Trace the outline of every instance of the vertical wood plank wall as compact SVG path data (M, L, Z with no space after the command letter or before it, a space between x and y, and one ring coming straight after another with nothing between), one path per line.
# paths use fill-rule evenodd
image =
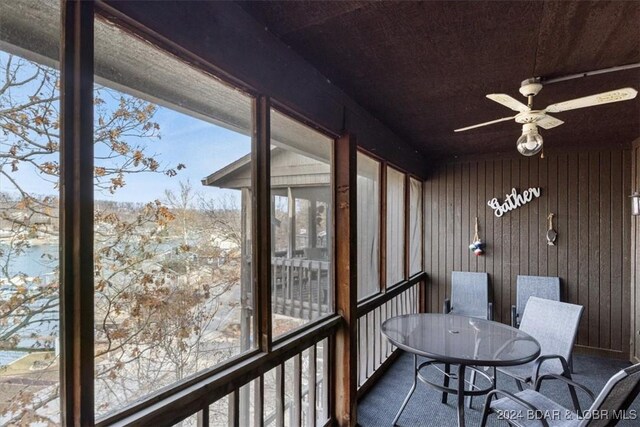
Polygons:
M631 295L630 302L631 300L630 321L631 333L630 337L631 341L631 358L635 363L640 363L640 335L637 334L640 329L640 216L632 216L631 223L631 284L630 289ZM632 162L631 179L632 185L631 192L640 191L640 138L634 141L632 151Z
M429 311L440 312L444 299L450 295L451 271L480 271L489 273L492 286L496 320L506 323L510 321L510 306L516 302L516 275L560 276L563 300L583 305L585 310L581 321L577 344L583 351L625 359L629 356L631 253L631 217L630 204L632 151L625 149L550 154L543 159L539 157L461 161L444 165L424 183L425 233L425 270L429 276L427 292ZM486 202L495 196L501 201L514 187L520 192L531 187L542 187L541 197L498 218ZM487 244L486 255L477 257L467 248L473 237L473 221L478 216L480 236ZM558 237L557 246L548 246L546 240L548 212L555 213L554 224ZM636 149L632 154L640 156ZM636 255L640 261L640 249Z

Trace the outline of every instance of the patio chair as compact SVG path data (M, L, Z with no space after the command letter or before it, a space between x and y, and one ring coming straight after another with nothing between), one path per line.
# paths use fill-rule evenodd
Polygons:
M487 273L479 272L468 272L452 271L452 279L451 298L444 301L443 310L444 314L454 314L484 319L489 320L493 320L493 305L490 300L489 277ZM450 365L445 363L444 379L443 386L448 387L449 383ZM475 371L471 370L471 383L475 386ZM446 404L448 393L442 392L442 402ZM470 396L467 403L471 408L472 402Z
M536 426L553 427L597 427L614 426L625 413L640 391L640 363L622 370L610 378L598 396L594 398L593 393L585 387L572 381L565 377L553 374L546 374L539 377L536 382L534 390L528 389L514 394L500 390L492 390L486 398L481 421L481 427L485 427L490 413L496 413L512 425L522 427ZM546 380L559 380L583 391L594 401L585 413L574 412L560 405L539 392L541 384ZM492 400L497 397L502 397L497 400ZM526 415L538 415L537 420L535 416Z
M580 319L584 308L582 306L534 297L529 297L520 326L520 330L530 335L539 342L541 349L540 356L535 360L526 364L509 367L498 367L498 371L515 379L518 389L523 390L523 384L533 386L541 375L551 374L565 377L571 381L571 374L567 361L571 359L573 347L577 333ZM579 405L575 389L568 383L571 396L575 407L579 411Z
M549 300L560 301L560 277L554 277L532 276L518 275L516 284L517 290L516 305L512 305L511 310L511 325L518 328L527 302L530 296L534 296Z
M444 301L443 312L446 314L450 313L490 320L493 320L493 307L490 301L489 278L487 273L475 272L466 272L452 271L452 281L451 298Z

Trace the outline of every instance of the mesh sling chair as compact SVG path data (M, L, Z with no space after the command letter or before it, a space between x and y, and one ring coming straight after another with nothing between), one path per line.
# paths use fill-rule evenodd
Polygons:
M528 299L532 296L555 301L560 301L560 277L554 277L532 276L518 275L516 284L517 290L516 305L512 305L511 310L511 326L518 327L522 318Z
M498 367L498 371L515 379L519 390L523 389L522 384L533 386L541 375L551 374L559 375L571 380L571 374L567 361L571 358L580 319L584 308L582 306L534 297L530 297L523 314L520 329L533 337L539 342L541 349L540 356L535 360L526 364L509 367ZM575 388L567 382L575 409L580 410Z
M451 299L446 299L444 302L443 312L446 314L450 313L489 320L493 320L493 307L490 301L489 278L487 273L467 272L452 271L452 276Z
M598 427L613 426L617 424L619 420L625 417L625 412L633 402L640 391L640 364L636 364L620 371L610 379L596 398L587 388L570 380L565 377L553 374L541 375L536 382L534 390L528 389L514 394L499 390L493 390L487 395L481 421L481 427L485 427L490 413L499 414L513 426L524 427L542 426L547 427ZM539 392L542 382L548 380L559 380L585 392L594 401L583 417L553 401Z
M478 272L467 272L453 271L452 274L451 298L444 301L443 310L444 315L449 313L489 320L493 320L493 305L490 301L490 295L489 278L488 273ZM450 365L445 364L444 379L444 386L449 387ZM471 370L471 375L470 382L475 387L475 371ZM448 393L442 392L442 403L447 403ZM467 401L470 407L472 403L472 398L470 396Z

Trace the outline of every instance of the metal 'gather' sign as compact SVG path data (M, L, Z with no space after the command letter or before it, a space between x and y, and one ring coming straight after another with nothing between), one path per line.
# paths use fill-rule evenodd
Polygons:
M516 209L531 201L535 197L540 197L541 191L540 187L535 188L529 188L528 190L524 190L520 195L514 187L510 193L506 194L504 202L500 203L497 198L493 198L486 203L494 210L494 214L498 217L500 217L509 211Z

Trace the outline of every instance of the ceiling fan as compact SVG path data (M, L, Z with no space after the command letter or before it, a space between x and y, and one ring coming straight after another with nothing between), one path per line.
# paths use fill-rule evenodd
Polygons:
M502 118L495 120L458 129L454 132L459 132L514 119L516 123L522 124L522 134L516 143L518 151L525 156L531 156L541 152L543 145L543 139L538 130L538 126L546 129L550 129L565 123L547 113L556 113L581 108L634 99L637 94L636 90L628 87L553 104L539 110L533 110L533 97L539 93L543 86L539 79L534 78L523 81L518 91L529 100L526 105L506 94L488 94L486 97L519 113L514 116Z

